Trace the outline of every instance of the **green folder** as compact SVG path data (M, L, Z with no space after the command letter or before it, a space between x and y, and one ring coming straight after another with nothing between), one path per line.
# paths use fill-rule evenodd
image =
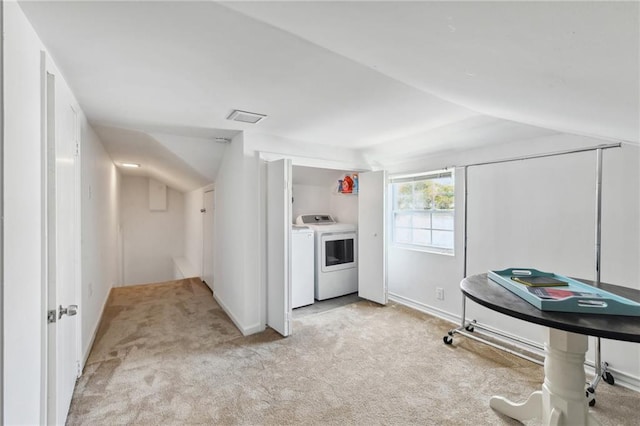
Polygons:
M512 280L525 285L533 287L547 287L564 286L568 286L568 282L563 281L556 279L552 277L542 276L512 276L511 279Z

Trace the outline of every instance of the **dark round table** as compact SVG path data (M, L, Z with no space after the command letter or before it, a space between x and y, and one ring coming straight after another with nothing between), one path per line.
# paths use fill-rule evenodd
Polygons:
M584 368L585 355L588 348L588 336L635 342L640 342L640 317L632 316L554 312L540 310L515 294L488 278L486 273L465 278L460 285L462 291L465 296L482 306L509 316L547 327L546 332L544 373L545 377L542 390L533 392L524 403L514 403L501 396L492 397L489 404L492 408L510 417L520 420L539 419L545 424L599 424L589 411L585 391L586 378ZM640 291L603 283L597 287L634 301L640 302ZM591 281L578 279L587 284L594 285Z
M640 317L594 314L569 313L545 311L540 310L515 294L488 278L486 273L465 278L460 284L463 294L475 302L497 312L529 322L561 330L598 337L625 341L640 342ZM605 283L601 283L599 288L640 303L640 290L632 289ZM595 284L590 280L577 279L582 282L591 285Z

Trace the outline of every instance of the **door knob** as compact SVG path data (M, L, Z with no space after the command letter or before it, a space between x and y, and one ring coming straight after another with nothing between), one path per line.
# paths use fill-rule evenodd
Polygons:
M61 304L59 307L58 318L59 320L64 315L73 316L77 314L78 305L70 305L66 308L63 308Z
M205 213L206 211L207 210L203 208L201 209L200 210L201 213Z

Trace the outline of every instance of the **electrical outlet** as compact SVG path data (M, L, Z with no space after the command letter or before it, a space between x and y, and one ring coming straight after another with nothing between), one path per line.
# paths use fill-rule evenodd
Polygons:
M439 287L437 288L436 289L436 296L437 300L444 300L444 289Z

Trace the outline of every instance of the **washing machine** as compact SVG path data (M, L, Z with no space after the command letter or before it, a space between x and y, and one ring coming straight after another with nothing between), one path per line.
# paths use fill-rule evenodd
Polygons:
M315 245L314 238L315 234L313 230L306 226L301 226L293 225L291 235L291 267L292 275L291 279L292 299L292 308L296 308L314 303L315 257Z
M331 215L325 214L318 215L300 215L296 220L296 224L307 226L315 232L315 265L314 296L318 301L353 293L358 291L357 227L353 224L341 223L336 222Z

